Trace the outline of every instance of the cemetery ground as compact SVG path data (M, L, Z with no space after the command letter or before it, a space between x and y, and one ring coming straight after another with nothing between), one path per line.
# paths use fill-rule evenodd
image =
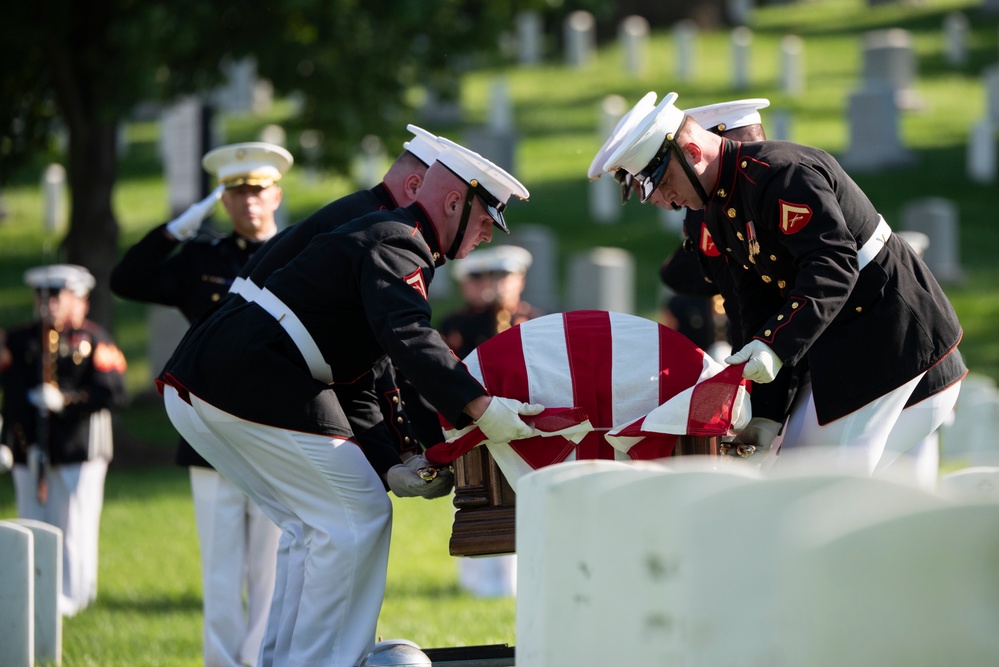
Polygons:
M835 0L761 8L754 14L749 88L732 89L728 31L699 34L693 78L679 81L673 69L674 40L669 31L653 31L645 50L649 62L640 76L624 73L622 51L611 42L583 67L567 69L552 52L543 66L482 68L466 77L461 93L463 125L451 125L413 117L412 122L461 141L463 128L486 124L491 86L499 78L508 85L518 143L514 173L531 190L531 202L510 204L509 224L540 223L557 233L560 271L574 254L596 246L622 247L635 257L637 314L655 319L659 295L657 267L680 241L655 210L630 201L617 223L593 223L589 213L586 168L603 139L597 132L598 106L607 95L621 94L629 106L651 89L662 95L676 89L682 108L742 97L768 97L773 105L762 113L767 128L781 112L790 118L788 138L841 155L848 144L846 101L859 84L863 32L898 27L912 32L920 70L916 88L927 108L900 115L900 140L917 158L912 166L854 175L888 221L898 230L903 209L914 200L933 196L954 200L960 215L960 260L966 280L944 286L966 330L961 348L972 371L999 380L999 263L995 259L999 244L997 183L975 183L966 178L966 147L970 129L987 110L980 73L999 61L999 15L980 15L971 0L928 0L918 5L866 5L860 0ZM117 456L108 476L101 540L100 594L95 606L64 623L64 665L200 665L200 571L187 472L172 465L175 436L151 387L144 305L116 302L115 336L129 359L128 383L134 402L118 419ZM406 637L428 647L514 642L514 600L476 600L458 591L454 560L446 553L453 509L448 501L397 500L388 590L378 633L385 637ZM25 268L41 263L64 229L46 239L41 226L40 174L50 157L21 172L2 192L8 216L0 224L0 326L9 326L30 317L30 294L20 281ZM168 217L156 122L134 121L126 125L115 203L123 249ZM346 177L311 171L291 135L288 145L299 161L282 183L289 221L297 221L330 200L356 189ZM799 94L784 93L779 83L779 41L790 33L804 39L805 86ZM279 101L267 115L224 117L225 142L256 140L264 125L286 121L292 105ZM951 11L965 11L971 19L967 61L958 67L946 63L941 25ZM0 518L15 515L10 476L0 478ZM448 313L454 302L433 303L437 316ZM385 149L391 157L398 152L398 142Z

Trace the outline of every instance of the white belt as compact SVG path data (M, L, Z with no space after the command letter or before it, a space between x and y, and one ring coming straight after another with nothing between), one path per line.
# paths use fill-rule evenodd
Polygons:
M862 269L874 259L886 243L892 232L890 227L881 215L879 218L879 223L874 233L864 245L858 250L858 263L859 269Z
M326 362L318 346L305 326L290 308L285 305L280 299L266 288L262 289L248 279L236 278L229 291L243 297L246 301L255 303L273 317L282 327L296 345L306 362L313 377L326 384L333 384L332 369Z

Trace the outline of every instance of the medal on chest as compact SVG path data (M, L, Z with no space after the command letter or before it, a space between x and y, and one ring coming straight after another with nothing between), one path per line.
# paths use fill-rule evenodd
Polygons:
M746 226L747 245L748 251L749 261L754 264L756 263L756 257L760 252L760 245L755 231L755 227L752 221L747 221Z

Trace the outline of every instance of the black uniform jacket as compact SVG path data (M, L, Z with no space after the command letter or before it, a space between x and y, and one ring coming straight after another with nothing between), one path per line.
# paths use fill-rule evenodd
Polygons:
M278 233L261 252L257 253L239 272L239 276L251 278L258 286L263 285L273 272L287 264L304 249L315 236L331 231L357 218L378 210L394 210L397 205L390 193L384 185L380 184L371 189L358 191L329 203L304 219Z
M728 322L727 337L734 353L747 343L741 321L741 314L734 276L725 255L715 246L706 221L707 211L687 209L684 221L684 243L661 267L660 276L665 284L678 292L694 294L717 293L722 296ZM803 382L807 377L807 364L803 362L795 365L786 364L772 383L757 384L752 387L752 415L783 423ZM754 295L757 309L775 311L783 305L784 300L777 285L771 284L769 290L765 285L759 288Z
M119 410L127 401L124 382L125 358L104 329L88 320L83 326L57 332L46 326L45 339L49 343L47 379L58 384L67 401L62 412L40 414L38 408L28 402L28 391L42 383L42 325L38 321L8 331L5 349L0 357L0 384L3 390L3 442L12 448L15 462L25 464L27 448L34 444L44 444L51 464L77 463L97 458L111 459L111 432L92 433L91 415L102 410ZM45 443L39 443L40 432L48 434Z
M418 203L407 208L372 213L328 233L318 235L282 268L273 272L261 287L270 290L301 319L332 369L335 383L351 383L371 372L387 353L427 399L455 424L469 423L461 410L471 400L486 393L430 325L431 311L426 295L436 268L445 261L429 218ZM247 420L281 428L347 438L353 434L334 389L312 377L300 352L280 324L257 304L230 297L221 307L189 330L159 379L191 393L221 409Z
M263 246L263 242L248 239L234 232L224 236L214 233L202 234L183 243L167 233L165 224L155 228L127 251L111 272L110 285L113 293L125 299L176 307L190 323L195 321L216 304L226 295L235 277L257 250ZM184 439L180 437L176 457L177 465L211 467Z
M338 384L334 388L355 435L361 442L376 468L382 468L401 461L398 453L417 450L417 438L406 407L411 401L404 401L394 366L387 359L373 372L352 383ZM349 222L372 212L397 208L396 202L384 183L367 190L359 191L333 201L293 226L281 231L254 256L241 272L239 276L252 280L257 286L265 284L273 272L287 264L305 248L315 236L332 231ZM395 455L384 452L380 453L387 441L398 451ZM434 410L432 417L436 422L437 416Z
M955 312L930 271L905 241L893 235L862 272L858 267L858 251L873 235L880 219L872 203L832 157L821 150L781 141L739 143L724 139L720 173L705 210L705 223L716 248L727 260L738 301L745 340L758 339L770 346L786 365L807 361L818 418L824 424L846 415L934 367L958 345L962 333ZM964 375L955 367L956 376L939 379L949 384ZM774 285L783 301L774 308Z

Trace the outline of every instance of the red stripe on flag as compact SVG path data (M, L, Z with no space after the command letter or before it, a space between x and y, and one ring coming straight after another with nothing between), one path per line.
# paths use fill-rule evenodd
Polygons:
M659 355L660 363L659 386L659 406L679 393L691 387L697 382L704 367L703 352L686 337L674 330L664 326L659 326Z
M717 374L697 384L692 391L686 432L691 435L712 436L724 436L731 424L733 407L739 386L745 385L746 381L742 376L745 364L738 364L727 367Z
M504 333L503 338L492 338L478 347L480 368L484 385L491 395L515 398L529 402L529 383L525 357L523 353L520 327L513 327Z
M564 314L567 354L573 386L573 405L584 408L594 428L605 429L613 426L613 370L612 337L609 313L604 311L575 311ZM614 459L614 450L605 440L600 432L593 432L586 435L576 448L576 459Z

